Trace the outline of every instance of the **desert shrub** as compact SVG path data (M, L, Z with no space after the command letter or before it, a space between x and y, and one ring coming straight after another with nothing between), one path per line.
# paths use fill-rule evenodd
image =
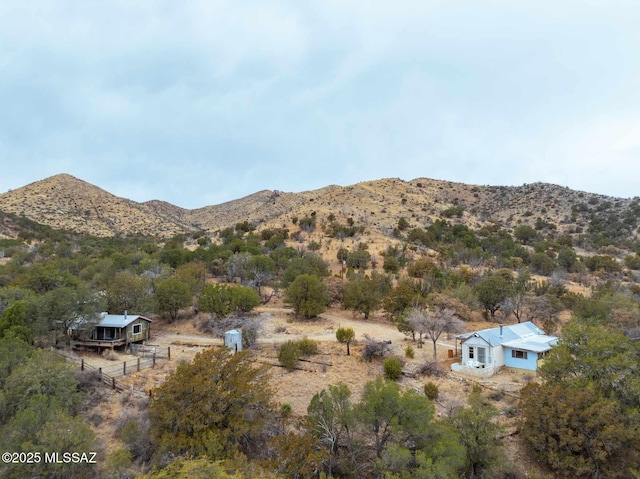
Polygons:
M286 369L290 371L294 369L297 364L300 357L300 350L297 343L291 340L290 340L280 346L278 354L278 360Z
M307 338L303 338L297 342L297 345L301 355L304 356L314 355L318 353L318 345L316 341Z
M458 206L452 206L442 211L442 216L446 217L447 218L458 217L458 218L462 217L464 210L462 207Z
M92 414L88 416L87 417L87 421L96 428L102 424L104 420L103 416L100 414Z
M390 256L385 256L384 258L383 265L383 269L386 273L390 273L393 274L398 273L401 267L398 259Z
M242 344L245 349L254 347L256 343L258 338L259 332L259 326L258 322L254 321L250 321L245 324L241 327L242 337Z
M313 240L312 242L311 240L307 246L310 251L317 251L321 249L321 244L318 242Z
M630 254L626 256L624 260L626 265L629 269L636 270L640 270L640 255L636 253L632 254Z
M205 334L215 334L217 329L215 320L208 317L203 319L202 319L197 322L197 329L201 332Z
M377 341L365 334L366 341L362 351L362 359L368 362L376 358L383 358L387 354L388 348L389 343L382 341Z
M410 359L413 359L415 355L414 348L410 345L408 345L405 349L405 356Z
M131 471L132 465L132 454L126 448L120 447L110 451L105 459L104 470L111 477L125 478L129 477L133 477L133 472Z
M120 420L116 425L116 436L127 446L127 450L131 453L132 458L138 460L147 462L150 459L153 452L153 448L150 442L149 433L149 423L147 414L143 414L136 417L128 415Z
M108 349L104 349L102 353L103 358L110 361L114 361L118 359L118 355L112 350Z
M229 316L219 319L212 319L209 317L199 320L197 326L198 330L204 333L223 338L226 331L236 329L242 331L242 344L243 348L248 349L252 348L256 344L260 331L260 322L257 318L238 316Z
M519 411L517 407L513 406L509 406L503 410L504 415L509 418L514 418L518 416Z
M423 389L426 397L433 401L437 399L439 395L439 390L438 386L434 383L430 381L424 385Z
M493 401L499 402L500 401L504 398L504 393L501 391L493 391L488 394L488 398Z
M101 373L97 370L87 370L75 372L75 377L78 384L78 390L85 392L91 392L97 387L101 387Z
M383 361L383 365L384 373L385 378L391 380L397 380L401 375L403 366L402 362L399 358L395 357L389 357Z
M442 377L446 376L446 373L438 363L434 361L427 361L421 365L418 369L419 374L428 376L433 377Z
M466 306L470 310L475 310L479 305L478 301L478 297L473 287L468 284L464 283L459 283L456 287L446 292L447 295L456 300L462 305ZM471 316L471 314L463 316ZM466 318L463 319L467 320Z

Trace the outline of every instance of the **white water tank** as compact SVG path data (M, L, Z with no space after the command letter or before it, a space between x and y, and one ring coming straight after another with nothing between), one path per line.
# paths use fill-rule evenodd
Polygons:
M242 332L238 330L234 329L225 332L224 342L225 346L232 350L233 352L237 352L242 351Z

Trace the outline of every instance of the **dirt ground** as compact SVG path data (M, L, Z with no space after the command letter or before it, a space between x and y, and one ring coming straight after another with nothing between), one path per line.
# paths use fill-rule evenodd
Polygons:
M313 395L330 385L342 381L350 388L354 402L359 399L365 384L383 373L380 361L367 363L360 358L366 335L377 340L391 341L389 352L405 360L405 372L433 358L433 344L428 340L421 349L394 326L378 317L365 321L342 309L330 309L314 320L297 320L289 309L276 304L261 308L255 313L260 323L259 341L255 351L256 362L272 364L271 381L276 402L290 404L295 415L303 416ZM181 361L191 361L197 353L212 346L222 346L223 339L202 333L196 327L203 317L178 321L171 324L154 323L154 335L150 342L160 349L171 348L171 359L158 359L155 368L132 373L117 379L129 389L121 393L110 392L109 406L100 408L105 421L99 428L101 434L112 438L117 420L134 407L142 407L150 391L159 386ZM440 393L435 405L438 417L446 416L454 407L464 404L474 384L479 384L500 411L500 421L504 423L507 435L512 435L516 430L513 414L517 405L519 389L532 379L531 375L511 370L504 370L490 378L481 380L450 372L450 364L457 360L448 356L456 351L455 339L444 337L437 344L438 361L447 373L445 377L401 377L399 384L421 391L426 382L431 381L437 385ZM320 353L299 363L300 368L290 372L278 365L277 354L279 346L285 341L306 338L318 341ZM137 357L117 352L104 357L91 353L76 353L77 358L84 358L90 365L107 367L133 360ZM346 353L346 346L335 341L335 332L339 326L354 328L356 339L352 344L350 357ZM507 441L511 456L527 467L531 467L516 439ZM467 323L468 330L493 327L493 323ZM405 350L408 345L412 345L415 355L413 359L406 358Z
M277 305L273 307L261 307L256 314L261 326L255 354L257 361L274 364L272 371L272 383L277 401L291 404L295 414L304 414L312 396L327 386L342 381L349 386L357 400L365 383L382 374L381 362L364 362L360 357L366 336L381 341L390 341L388 352L405 360L405 372L433 358L433 344L428 339L421 349L393 325L378 318L366 321L355 317L349 312L338 309L330 309L318 318L311 320L296 319L290 309ZM158 359L155 368L130 373L117 379L137 392L147 394L152 389L163 382L167 375L182 361L191 361L196 354L212 346L222 346L222 338L204 334L197 329L197 318L173 323L154 325L154 334L150 342L162 351L171 350L171 359ZM454 337L444 337L437 342L437 359L448 375L442 379L402 377L400 384L421 390L425 382L430 380L438 384L441 394L439 412L443 413L466 396L475 381L488 390L500 390L515 396L519 390L532 377L522 372L506 370L487 379L481 380L450 371L450 364L457 359L449 357L457 351ZM280 345L288 340L295 340L303 338L313 339L319 343L319 354L301 362L299 370L289 371L277 366L277 352ZM77 359L81 358L94 367L112 368L126 361L135 361L138 356L112 351L102 355L88 352L73 353ZM351 356L346 356L346 346L338 343L334 337L338 327L354 328L356 339L351 345ZM492 323L467 323L468 330L492 327ZM406 358L405 351L408 344L414 349L414 359Z

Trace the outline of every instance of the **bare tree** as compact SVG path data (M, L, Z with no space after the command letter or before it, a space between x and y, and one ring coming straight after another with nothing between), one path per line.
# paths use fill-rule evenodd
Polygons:
M409 312L408 319L410 323L419 334L419 344L421 344L423 334L429 337L433 343L433 347L434 361L437 361L437 342L443 333L452 333L462 331L464 327L463 321L456 317L452 309L436 307L431 311L421 308L414 308Z
M527 297L523 308L524 316L526 320L534 322L544 329L549 334L553 334L557 328L557 325L559 321L558 313L559 313L558 307L554 305L547 294L542 296L537 296Z
M517 320L519 324L522 320L524 312L524 303L525 293L521 292L515 292L514 294L506 298L501 304L500 308L503 313L505 318L508 318L510 314L513 314Z
M246 273L245 269L247 265L251 259L251 254L244 252L239 253L235 253L232 257L230 257L227 263L227 277L229 282L234 282L236 278L240 278L241 282L245 279Z

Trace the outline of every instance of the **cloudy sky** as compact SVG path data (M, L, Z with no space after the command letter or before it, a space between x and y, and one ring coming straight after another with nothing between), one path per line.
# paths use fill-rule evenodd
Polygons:
M640 196L640 3L636 0L442 0L334 0L150 1L2 0L0 12L0 193L64 171L125 198L141 201L160 199L188 208L216 204L264 189L299 191L389 177L406 179L425 177L477 184L512 185L542 181L620 197Z

